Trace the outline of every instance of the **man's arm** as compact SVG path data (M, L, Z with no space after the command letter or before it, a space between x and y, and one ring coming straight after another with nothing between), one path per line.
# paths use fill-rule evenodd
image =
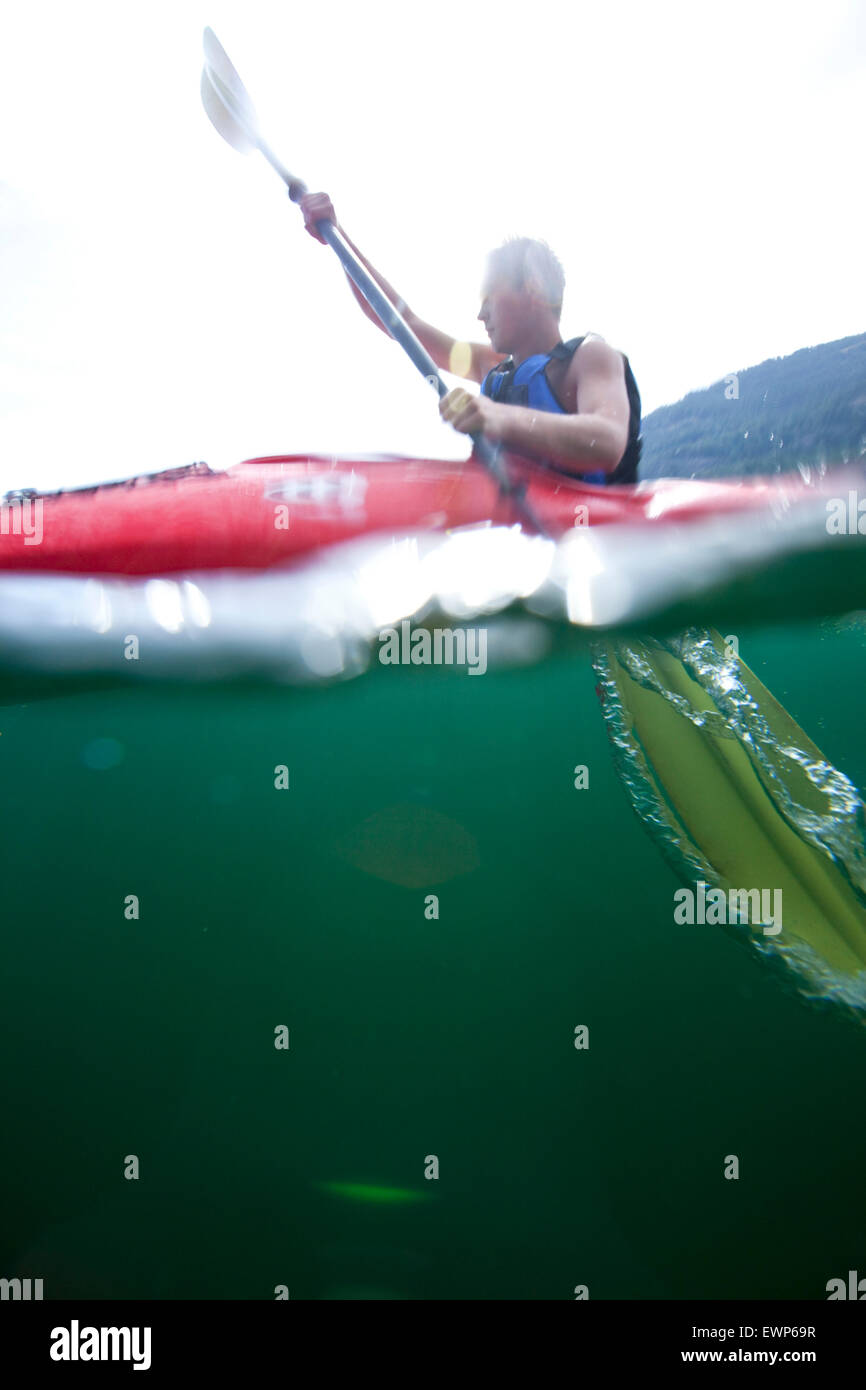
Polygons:
M480 384L489 370L504 359L504 355L495 353L487 344L461 342L420 318L405 302L362 254L341 227L340 232L350 247L418 338L439 369ZM362 309L377 326L390 337L389 332L347 273L351 288Z
M419 318L408 306L403 313L403 317L426 349L439 369L472 381L480 385L489 371L504 360L505 355L494 352L487 344L457 340Z
M489 370L503 360L503 354L495 353L487 344L462 342L457 340L424 321L409 308L393 288L365 257L337 221L330 199L323 193L306 194L300 204L308 231L319 241L323 240L315 230L315 222L324 218L333 222L348 245L421 342L439 369L480 384ZM364 313L390 338L390 333L346 271L350 287Z
M622 355L601 339L589 339L574 353L566 376L576 389L578 413L563 415L512 406L502 418L501 437L504 446L520 453L526 452L580 472L615 471L627 447L630 410Z
M622 356L601 339L590 339L574 353L567 376L575 387L579 413L561 414L493 401L483 396L470 396L459 387L440 402L440 414L462 432L479 430L515 453L552 462L577 472L612 472L621 460L627 446L630 411Z

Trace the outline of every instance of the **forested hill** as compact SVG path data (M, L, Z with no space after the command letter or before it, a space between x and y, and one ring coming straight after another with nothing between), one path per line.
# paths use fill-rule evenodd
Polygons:
M833 464L866 456L866 333L767 360L651 413L643 421L644 446L640 469L640 477L675 476L713 477L722 475L776 472L823 461Z

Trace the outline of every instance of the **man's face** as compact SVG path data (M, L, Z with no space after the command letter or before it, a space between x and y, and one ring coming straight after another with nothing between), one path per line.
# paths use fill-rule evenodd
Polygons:
M487 279L482 287L481 295L482 301L478 317L488 331L492 348L497 352L508 353L514 350L517 332L525 322L527 307L527 295L525 291L517 291L493 279Z

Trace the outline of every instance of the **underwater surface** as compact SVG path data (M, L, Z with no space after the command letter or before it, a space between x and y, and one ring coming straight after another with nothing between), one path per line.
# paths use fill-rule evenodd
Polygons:
M825 1298L827 1281L863 1267L866 1037L862 1022L866 955L864 851L866 600L840 613L838 574L831 597L809 573L786 614L783 582L767 582L768 608L736 578L707 604L652 614L653 630L582 632L553 617L493 617L487 669L371 660L356 678L297 684L246 670L242 678L115 680L109 674L0 661L0 769L4 894L2 1223L2 1276L42 1278L47 1298L572 1299L581 1285L592 1299ZM676 893L687 887L777 888L784 878L784 926L676 920Z

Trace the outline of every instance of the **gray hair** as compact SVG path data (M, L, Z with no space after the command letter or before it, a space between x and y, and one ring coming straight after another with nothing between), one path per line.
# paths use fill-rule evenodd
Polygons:
M502 280L514 290L523 290L535 287L558 318L561 312L565 281L565 274L562 264L545 241L522 237L509 237L502 245L489 253L487 260L487 279Z

